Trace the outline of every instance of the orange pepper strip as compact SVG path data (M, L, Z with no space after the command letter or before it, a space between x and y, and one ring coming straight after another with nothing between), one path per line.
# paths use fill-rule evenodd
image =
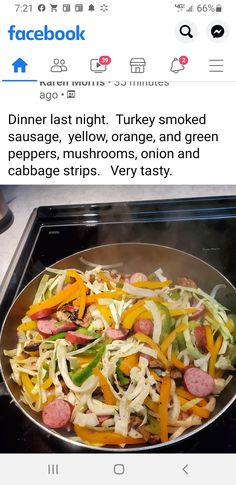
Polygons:
M99 272L98 274L101 280L101 281L105 282L110 290L114 289L114 288L111 283L113 282L102 272Z
M101 292L97 294L93 294L86 297L86 305L89 305L97 302L98 299L107 298L115 299L119 300L121 297L122 291L120 290L115 291ZM74 306L79 306L80 304L80 298L77 299L73 301L73 303Z
M142 299L137 302L130 307L126 310L123 312L121 317L122 321L123 322L126 318L128 316L137 308L142 307L146 302L150 300L156 302L164 302L162 301L164 300L159 297L153 297L155 298L150 298Z
M25 373L21 373L21 380L23 385L25 389L33 400L36 402L38 402L39 398L38 394L32 394L32 389L33 391L34 386L31 381L30 377Z
M73 278L78 282L80 294L80 305L78 314L78 318L81 319L83 317L85 309L86 303L86 287L82 278L75 270L68 270L66 275Z
M138 354L136 353L137 354L133 354L126 357L122 360L119 367L122 372L123 373L127 376L129 376L132 368L138 366L139 360Z
M110 388L109 383L108 383L106 378L100 370L96 367L93 370L93 374L98 377L99 381L99 384L103 393L104 399L106 404L113 405L117 404L116 403L116 399Z
M160 438L162 442L167 442L168 440L168 405L170 393L171 385L171 381L170 377L164 375L163 380L161 385L160 394L159 414L160 418Z
M133 438L127 435L126 437L112 431L106 430L108 431L98 431L91 429L79 426L80 425L74 425L75 434L84 441L96 445L112 445L141 444L146 441L142 438Z
M163 353L166 353L168 349L171 344L175 339L177 335L177 334L181 333L189 327L185 324L181 324L173 330L164 340L160 346Z
M211 354L214 349L214 341L212 331L210 326L208 324L206 327L205 325L206 339L207 345L207 349Z
M163 288L170 285L174 281L170 280L167 280L162 282L158 281L143 281L132 283L132 286L140 288L154 289Z
M196 396L193 395L187 391L183 388L182 387L178 387L176 390L176 395L186 399L190 401L194 399ZM204 399L202 399L198 404L198 406L202 407L207 405L207 401Z
M207 419L210 415L210 411L206 409L203 407L199 407L199 405L194 405L187 411L191 412L196 415L202 418L203 418ZM188 402L188 400L182 397L178 396L181 404L182 405Z
M141 342L146 343L157 352L157 357L163 364L166 368L169 368L171 364L166 357L163 352L161 348L149 337L140 332L134 334L134 338Z
M214 379L215 375L215 367L217 356L222 344L223 339L222 335L219 335L216 340L213 351L211 352L211 356L209 362L209 373Z
M162 382L162 378L159 376L158 375L154 370L150 370L150 373L154 379L158 382Z
M175 353L172 351L171 357L171 361L172 363L176 368L181 369L185 368L185 364L179 359L177 358Z
M157 403L153 402L151 398L148 396L145 400L144 402L147 407L154 412L154 413L159 414L159 403Z
M77 280L76 282L68 286L57 294L42 302L37 304L32 304L27 312L28 317L29 316L43 309L57 307L60 303L68 298L73 295L76 291L80 289L80 284Z

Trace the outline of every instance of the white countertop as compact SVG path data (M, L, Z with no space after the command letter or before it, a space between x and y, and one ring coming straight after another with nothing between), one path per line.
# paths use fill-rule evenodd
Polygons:
M14 221L11 227L0 236L0 255L1 259L0 272L0 285L3 279L23 232L30 215L34 208L42 205L79 204L139 200L159 199L208 196L223 195L236 195L236 185L234 186L50 186L2 186L1 188L6 200L14 215Z

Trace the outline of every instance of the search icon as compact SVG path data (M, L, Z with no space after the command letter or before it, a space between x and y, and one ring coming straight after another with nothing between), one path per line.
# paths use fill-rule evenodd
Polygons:
M182 25L179 30L180 34L185 37L187 36L192 39L193 37L192 33L191 32L191 27L188 25Z

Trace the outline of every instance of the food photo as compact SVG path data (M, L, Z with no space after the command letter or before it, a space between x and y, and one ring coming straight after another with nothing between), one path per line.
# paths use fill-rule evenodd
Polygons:
M2 423L7 428L7 417L10 423L8 435L1 451L26 452L116 452L146 452L155 453L235 451L236 343L236 280L234 251L236 215L236 196L221 195L216 197L202 197L87 204L38 206L33 212L21 238L1 289L1 332L0 343L1 371L0 398L3 410Z

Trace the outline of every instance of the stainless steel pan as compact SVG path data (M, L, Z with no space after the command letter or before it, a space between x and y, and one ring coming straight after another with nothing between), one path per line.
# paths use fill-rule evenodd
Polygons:
M122 263L120 270L129 273L139 271L149 274L158 267L162 267L167 278L174 279L179 276L187 276L197 281L198 286L209 293L215 285L224 284L226 288L220 289L217 296L218 300L236 314L236 290L228 280L214 268L201 260L191 255L172 248L150 244L134 243L123 243L97 247L74 254L55 263L54 267L63 269L70 268L88 269L85 263L81 261L81 257L92 263L104 265ZM58 438L72 444L69 434L63 430L58 433L45 427L42 422L40 414L34 412L20 401L20 389L11 378L11 370L8 359L3 354L3 349L16 348L16 328L32 302L38 285L43 273L41 273L29 283L16 299L9 311L4 321L0 338L0 354L2 374L8 391L17 405L35 425ZM232 404L236 397L236 375L217 400L217 405L210 419L200 426L187 432L176 440L175 442L183 440L209 426L209 434L211 430L209 425L214 421ZM150 445L122 449L116 448L102 448L103 451L126 451L158 449L163 446L167 449L173 442L168 442L163 444ZM73 442L75 452L77 447L99 449L79 442Z

